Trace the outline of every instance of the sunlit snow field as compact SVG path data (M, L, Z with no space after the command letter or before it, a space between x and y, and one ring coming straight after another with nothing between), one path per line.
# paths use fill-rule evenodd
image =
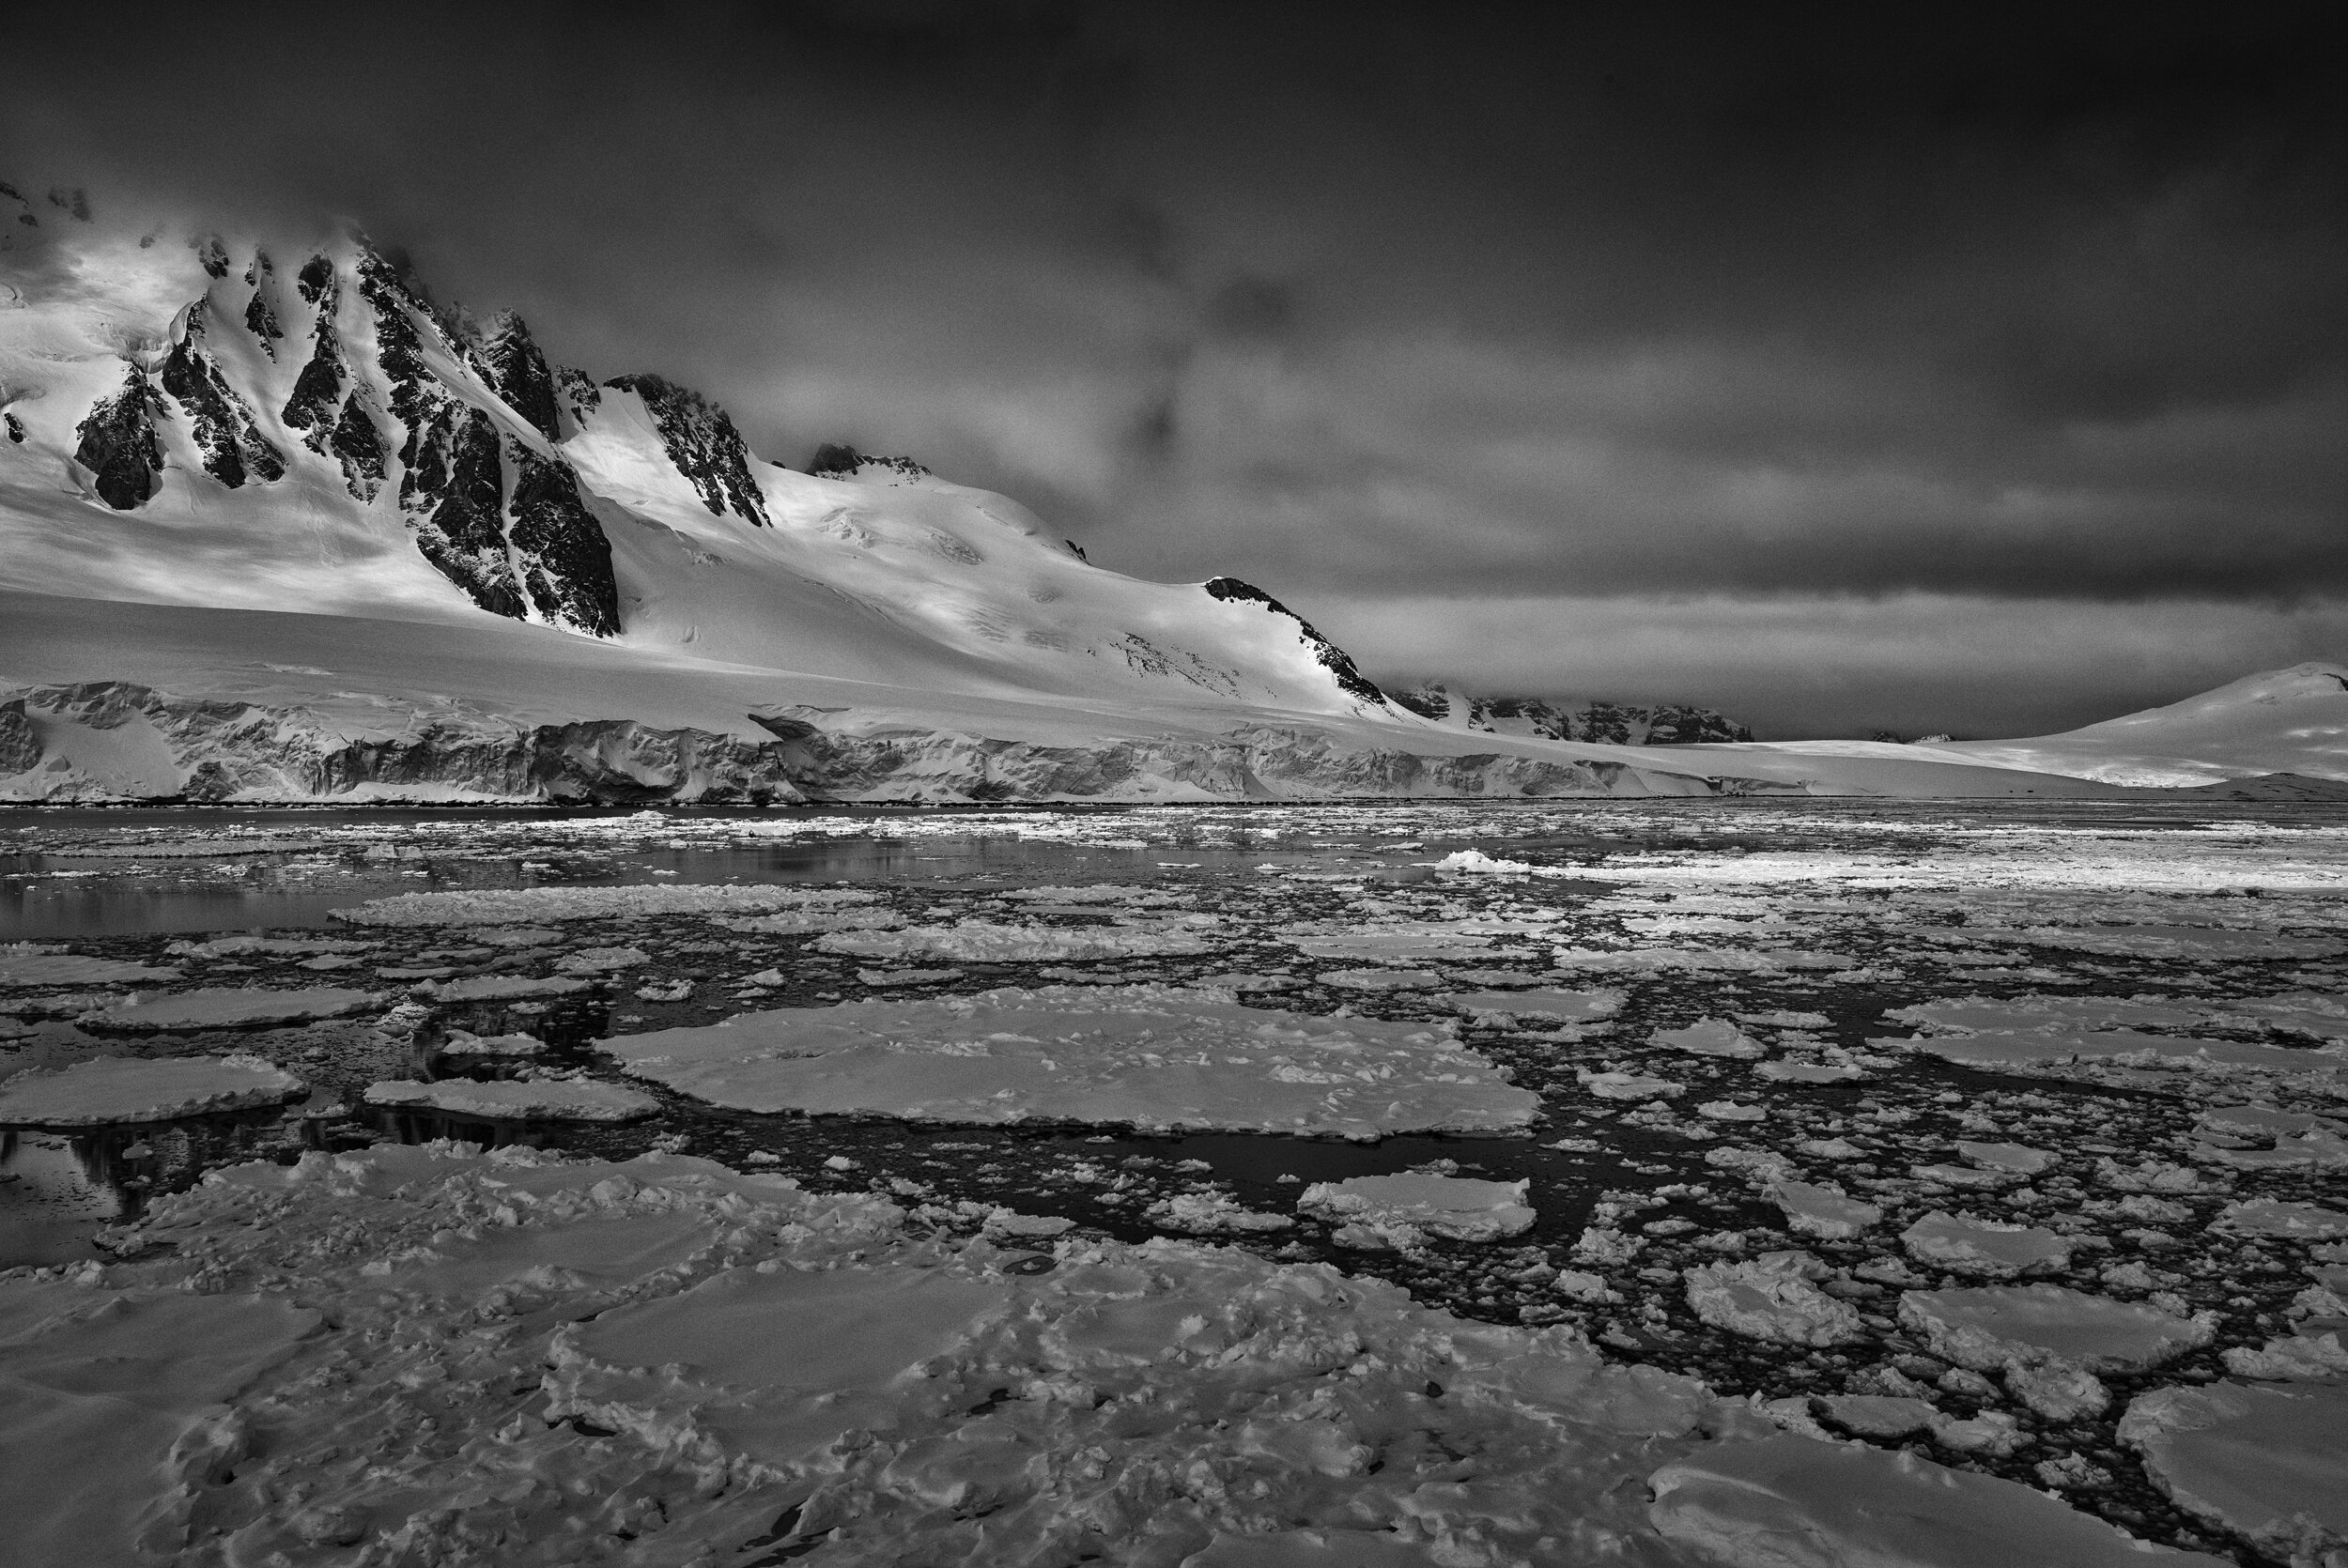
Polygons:
M180 1560L1435 1562L1721 1560L1775 1530L1868 1560L1864 1498L1894 1499L1945 1560L2134 1560L2094 1515L2142 1539L2248 1561L2318 1560L2348 1532L2348 807L1676 802L879 812L23 812L1 819L0 1353L16 1407L121 1474L62 1500L0 1478L8 1516L94 1520ZM209 1347L127 1428L58 1368L119 1356L124 1337Z

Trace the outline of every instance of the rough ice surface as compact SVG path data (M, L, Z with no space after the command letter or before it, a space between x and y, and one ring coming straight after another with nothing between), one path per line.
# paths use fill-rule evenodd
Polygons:
M1954 1216L1935 1209L1903 1232L1900 1238L1911 1257L1918 1262L1961 1273L1998 1278L2059 1270L2067 1264L2072 1244L2061 1235L2038 1227Z
M2222 1560L2198 1554L2157 1552L2026 1485L1948 1469L1910 1454L1786 1435L1758 1442L1722 1445L1661 1468L1650 1478L1652 1520L1666 1540L1693 1551L1702 1561L1755 1568L2139 1568L2146 1562L2218 1564Z
M1977 1371L1994 1371L2014 1363L2066 1362L2091 1372L2137 1372L2156 1366L2212 1341L2212 1323L2177 1315L2146 1304L2117 1300L2047 1284L1904 1292L1899 1306L1900 1322L1923 1337L1932 1354Z
M894 930L863 930L825 935L813 945L815 950L868 959L933 960L973 962L1087 961L1144 957L1193 956L1215 951L1219 944L1188 930L1077 927L1011 926L974 921L951 927L914 927Z
M130 1032L152 1032L242 1028L342 1017L381 1005L379 993L345 988L289 990L239 987L201 989L173 993L136 993L93 1010L79 1021L86 1028Z
M232 1401L294 1356L323 1320L319 1308L250 1291L117 1293L20 1279L0 1282L0 1429L12 1457L0 1468L0 1508L10 1560L25 1564L128 1564L168 1560L187 1543L195 1513L218 1479L250 1453L250 1438Z
M1417 1247L1429 1236L1459 1241L1490 1242L1532 1229L1537 1218L1526 1181L1502 1182L1429 1174L1361 1176L1308 1186L1297 1200L1298 1210L1339 1224L1339 1244L1368 1244L1400 1251Z
M1193 1236L1234 1236L1269 1233L1292 1229L1295 1222L1290 1216L1249 1209L1225 1192L1179 1193L1150 1206L1144 1216L1156 1228Z
M1817 1258L1800 1252L1777 1252L1748 1261L1705 1265L1684 1270L1688 1303L1703 1322L1744 1336L1796 1345L1824 1346L1846 1343L1861 1336L1860 1313L1848 1303L1824 1294L1813 1282L1829 1272Z
M100 1057L55 1069L32 1068L0 1082L0 1126L67 1128L156 1122L227 1111L283 1104L308 1093L306 1084L262 1057L233 1053L229 1055L166 1058Z
M1491 1065L1434 1027L1251 1009L1177 987L1010 989L935 1001L870 1002L743 1014L718 1025L663 1030L598 1041L629 1072L709 1102L757 1112L858 1113L970 1124L1059 1120L1151 1128L1307 1133L1362 1139L1406 1131L1506 1132L1524 1126L1538 1109L1537 1097L1508 1085Z
M367 1104L497 1120L547 1120L590 1122L615 1122L636 1119L659 1110L655 1097L616 1085L587 1081L550 1080L478 1082L462 1079L445 1079L433 1082L382 1081L370 1085L364 1095Z
M0 1280L0 1421L13 1445L38 1435L51 1464L6 1467L10 1540L43 1562L130 1560L131 1537L164 1560L573 1564L590 1545L620 1560L664 1564L807 1555L862 1563L1248 1560L1243 1550L1334 1562L1444 1562L1471 1549L1528 1561L1566 1541L1670 1561L1641 1483L1661 1465L1735 1463L1759 1424L1690 1378L1605 1363L1572 1331L1478 1324L1415 1304L1398 1286L1191 1243L1058 1240L1039 1251L939 1235L870 1194L823 1194L685 1157L601 1163L439 1145L239 1167L160 1205L138 1232L172 1241L82 1281ZM1816 1495L1829 1541L1864 1542L1864 1520L1832 1502L1831 1475ZM1846 1469L1832 1444L1808 1444L1811 1462Z
M2119 1424L2120 1439L2140 1451L2150 1475L2183 1509L2247 1539L2271 1560L2327 1564L2348 1546L2348 1386L2337 1383L2246 1386L2224 1382L2199 1388L2172 1387L2154 1390L2133 1399Z
M335 918L359 925L384 927L455 927L676 915L749 915L799 906L810 900L804 891L772 886L670 884L607 887L537 887L400 894L332 912Z

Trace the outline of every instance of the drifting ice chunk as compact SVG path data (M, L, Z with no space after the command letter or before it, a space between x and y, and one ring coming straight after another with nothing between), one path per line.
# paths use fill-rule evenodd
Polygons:
M1763 1048L1731 1023L1716 1019L1707 1018L1685 1028L1656 1032L1650 1037L1651 1044L1694 1054L1740 1059L1754 1059L1763 1055Z
M1986 1170L2031 1176L2042 1173L2055 1163L2055 1157L2044 1151L2015 1144L1960 1141L1955 1145L1961 1157L1973 1166Z
M1318 977L1320 983L1346 989L1374 992L1431 989L1444 983L1442 976L1430 971L1408 969L1358 969L1322 972Z
M556 964L557 973L572 976L590 976L611 973L652 962L651 955L634 946L607 946L586 948L564 955Z
M1827 1420L1854 1434L1884 1440L1895 1439L1931 1429L1942 1419L1942 1413L1927 1400L1910 1397L1848 1394L1820 1397L1815 1403L1822 1407Z
M148 1059L103 1058L81 1062L61 1069L28 1069L0 1083L0 1127L71 1128L162 1121L226 1111L284 1104L309 1092L302 1082L258 1056L233 1053L227 1056Z
M660 1103L649 1095L619 1086L587 1081L484 1082L452 1079L434 1082L389 1081L373 1084L364 1094L367 1104L497 1120L556 1120L584 1122L622 1122L657 1113Z
M1406 1023L1308 1016L1248 1007L1182 988L1144 986L995 991L973 996L908 1001L883 999L744 1014L720 1024L620 1037L597 1042L632 1073L713 1103L756 1112L868 1113L935 1121L994 1124L1046 1119L1143 1127L1332 1134L1365 1140L1402 1131L1498 1132L1525 1126L1538 1111L1537 1097L1506 1084L1491 1066L1437 1029Z
M1211 1191L1181 1194L1151 1205L1144 1212L1145 1219L1155 1227L1188 1235L1244 1235L1285 1230L1293 1227L1294 1221L1288 1216L1247 1209L1227 1193Z
M1434 999L1448 1008L1483 1018L1497 1016L1521 1021L1529 1019L1570 1022L1592 1022L1611 1017L1623 1006L1624 993L1613 990L1562 991L1552 988L1457 992Z
M79 1022L85 1028L129 1032L152 1032L270 1026L345 1016L378 1006L383 999L376 992L336 988L282 991L255 988L213 988L166 994L144 992L84 1016Z
M2221 1559L2154 1549L2033 1488L1990 1476L1950 1469L1909 1453L1788 1435L1749 1443L1722 1444L1664 1467L1651 1475L1650 1520L1666 1539L1722 1564L1801 1568L1978 1568L1995 1564L2091 1568L2143 1568L2147 1562L2221 1568Z
M1086 961L1143 957L1200 955L1216 950L1219 945L1189 931L1089 927L1012 926L972 921L954 926L913 927L892 931L837 932L818 939L814 950L854 957L884 959L926 959L974 962Z
M2003 1279L2022 1274L2055 1271L2067 1266L2071 1241L2059 1234L2035 1227L1961 1218L1935 1209L1902 1233L1901 1240L1914 1260L1957 1272Z
M2348 1235L2348 1214L2317 1205L2257 1198L2227 1205L2215 1224L2215 1228L2243 1235L2269 1236L2313 1241Z
M2294 1380L2335 1377L2348 1371L2348 1345L2338 1329L2320 1333L2285 1335L2268 1340L2263 1348L2235 1347L2223 1352L2222 1358L2229 1372L2240 1377L2263 1380Z
M2244 1068L2292 1074L2340 1073L2348 1062L2318 1051L2222 1040L2186 1038L2117 1030L2093 1034L2053 1034L1986 1031L1974 1035L1874 1038L1871 1045L1933 1055L1956 1064L1993 1070L2023 1068L2050 1068L2096 1064L2222 1074Z
M1686 1085L1676 1082L1625 1071L1592 1072L1583 1068L1576 1068L1576 1080L1588 1091L1599 1098L1618 1100L1641 1100L1675 1098L1686 1092Z
M1796 1231L1824 1239L1845 1239L1858 1235L1880 1222L1883 1211L1877 1207L1845 1196L1838 1188L1787 1180L1773 1182L1764 1193L1785 1212L1789 1225Z
M506 976L486 976L425 983L420 989L438 1002L452 1003L503 1000L571 994L589 989L590 981L569 976L538 978Z
M1856 1066L1784 1060L1772 1060L1760 1063L1754 1070L1758 1076L1770 1081L1810 1083L1831 1083L1853 1081L1866 1077L1865 1070Z
M1423 921L1397 923L1329 934L1299 933L1283 935L1281 941L1321 960L1367 962L1405 967L1446 960L1488 960L1503 957L1532 957L1534 949L1493 946L1496 935L1546 936L1550 929L1545 925L1488 921L1471 923Z
M2204 1388L2158 1388L2133 1400L2118 1424L2119 1438L2141 1453L2148 1472L2180 1508L2250 1540L2270 1560L2313 1563L2348 1544L2348 1386L2328 1383L2251 1387L2220 1382Z
M1805 1252L1774 1252L1753 1260L1712 1264L1683 1269L1689 1305L1706 1324L1746 1336L1784 1343L1819 1346L1846 1343L1861 1336L1861 1314L1849 1304L1823 1293L1811 1282L1826 1275L1825 1266Z
M1374 1234L1383 1247L1406 1250L1420 1245L1426 1236L1481 1243L1529 1231L1537 1217L1528 1203L1529 1181L1502 1182L1422 1174L1363 1176L1308 1186L1296 1204L1299 1211Z
M2215 1329L2206 1322L2047 1284L2022 1286L1972 1287L1936 1292L1906 1291L1898 1307L1900 1321L1925 1340L1934 1355L1977 1371L1990 1372L2013 1363L2031 1365L2061 1360L2093 1372L2135 1372L2148 1369L2211 1342Z

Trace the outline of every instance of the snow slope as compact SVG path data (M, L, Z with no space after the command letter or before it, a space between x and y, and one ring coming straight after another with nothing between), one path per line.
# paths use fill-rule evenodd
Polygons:
M2294 774L2307 778L2348 780L2348 665L2311 661L2283 669L2257 673L2180 701L2056 734L2014 740L1898 745L1889 743L1824 741L1764 743L1753 748L1808 757L1854 760L1903 758L2016 769L2139 787L2192 787L2268 774Z

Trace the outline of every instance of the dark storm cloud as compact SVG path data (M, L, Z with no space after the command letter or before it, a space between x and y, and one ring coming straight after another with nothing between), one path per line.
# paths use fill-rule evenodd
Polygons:
M1020 495L1121 568L1184 578L1234 570L1300 593L1948 592L2071 600L2187 594L2265 602L2348 592L2348 80L2328 8L973 5L902 4L107 11L97 21L13 20L0 76L0 177L85 183L105 199L312 220L343 212L408 245L441 295L521 308L558 354L603 374L657 367L718 395L763 451L789 462L841 438Z

